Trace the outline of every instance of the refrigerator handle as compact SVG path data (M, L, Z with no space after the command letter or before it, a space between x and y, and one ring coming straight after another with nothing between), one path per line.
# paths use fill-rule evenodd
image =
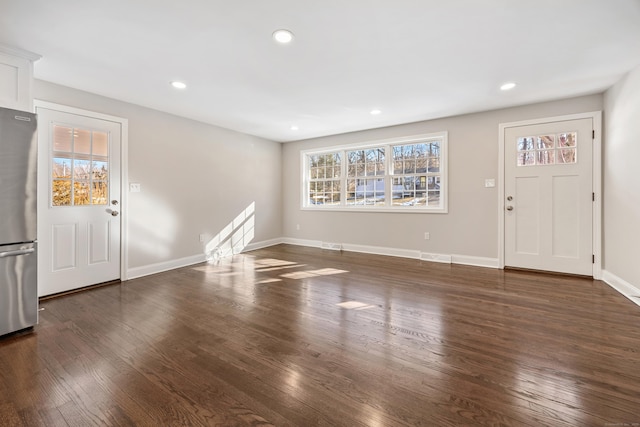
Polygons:
M35 252L35 248L30 248L28 249L24 249L12 251L0 252L0 258L4 258L8 257L24 255L29 254Z

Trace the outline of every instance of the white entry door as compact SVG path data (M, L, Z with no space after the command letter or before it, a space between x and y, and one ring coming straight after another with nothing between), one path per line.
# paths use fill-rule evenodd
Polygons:
M38 268L39 296L50 295L120 278L120 173L121 123L78 114L37 106L39 151L38 178L38 237L39 247Z
M586 118L504 128L505 211L504 226L505 266L586 275L593 275L593 160L593 118Z

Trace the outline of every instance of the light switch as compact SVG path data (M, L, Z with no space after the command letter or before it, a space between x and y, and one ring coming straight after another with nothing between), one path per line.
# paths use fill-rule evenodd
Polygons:
M485 179L485 188L494 188L495 186L495 179Z

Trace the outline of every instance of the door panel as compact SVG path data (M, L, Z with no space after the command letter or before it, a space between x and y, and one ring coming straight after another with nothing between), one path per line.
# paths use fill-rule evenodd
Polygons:
M515 244L517 253L539 255L539 237L540 233L539 226L539 197L538 193L539 185L539 181L537 177L521 177L516 179L516 193L520 207L515 213Z
M39 267L39 295L43 296L119 279L120 275L120 227L121 219L117 207L120 197L120 171L121 125L117 122L38 107L39 133L39 217L38 230L41 253Z
M110 258L110 249L109 244L111 240L111 220L106 220L108 221L94 222L89 224L89 236L88 240L89 250L89 264L92 265L109 262Z
M592 256L593 252L592 231L592 186L593 164L592 119L588 118L505 128L505 233L505 266L535 269L576 274L592 275Z
M53 224L51 228L52 232L51 249L53 260L51 270L53 272L75 268L77 264L76 260L78 259L77 250L77 230L78 224ZM41 257L45 256L45 251L42 251ZM48 239L42 239L45 243Z
M579 201L580 183L578 176L558 176L552 178L552 222L551 226L552 238L552 256L579 259L580 226L580 222L574 219L580 218L580 205Z

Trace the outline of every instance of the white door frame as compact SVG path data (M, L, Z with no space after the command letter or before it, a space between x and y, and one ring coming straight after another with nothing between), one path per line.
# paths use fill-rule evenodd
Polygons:
M503 270L505 266L505 196L505 132L507 128L548 123L554 122L590 118L593 122L593 128L595 132L593 143L593 178L592 186L595 196L595 200L592 205L593 215L592 233L593 247L593 252L595 259L593 266L593 278L600 280L602 276L602 171L602 111L591 112L537 119L499 124L499 154L498 165L499 169L498 190L499 199L498 204L498 267Z
M128 265L128 242L127 238L128 234L128 134L128 119L119 117L54 103L46 101L34 100L34 112L36 107L62 112L119 123L121 128L120 185L120 192L121 191L119 211L121 212L120 243L120 280L125 281L129 278L127 277ZM38 212L38 217L42 214Z

